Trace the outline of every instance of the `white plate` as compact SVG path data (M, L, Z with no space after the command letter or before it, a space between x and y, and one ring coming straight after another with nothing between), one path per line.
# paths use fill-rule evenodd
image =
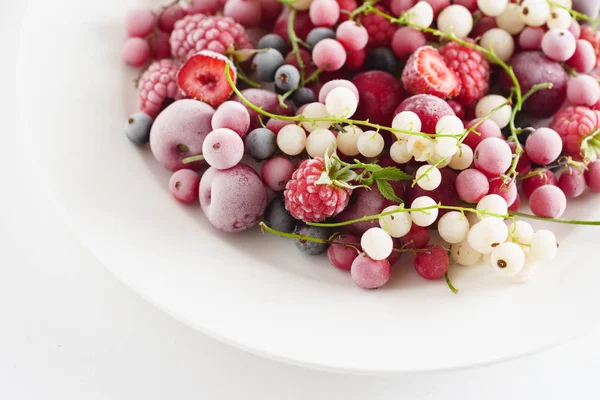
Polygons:
M600 269L597 262L598 228L554 226L562 245L557 261L544 267L529 284L510 284L493 276L487 268L452 269L451 275L461 294L453 295L443 282L426 282L415 274L410 264L395 269L391 283L382 290L364 291L355 288L348 275L327 265L326 259L302 256L290 241L260 234L258 230L236 235L225 235L210 227L198 206L184 207L172 200L167 185L170 174L154 161L148 150L140 151L125 139L122 128L127 115L135 110L132 80L136 74L122 65L120 55L123 38L122 13L134 1L110 0L90 2L71 0L61 2L59 13L54 2L38 0L31 3L21 33L20 53L17 67L21 133L57 207L82 240L112 272L141 295L176 318L220 340L261 355L296 364L332 370L367 372L423 371L466 367L513 358L540 350L572 338L598 323ZM598 197L589 196L569 207L570 216L598 220Z

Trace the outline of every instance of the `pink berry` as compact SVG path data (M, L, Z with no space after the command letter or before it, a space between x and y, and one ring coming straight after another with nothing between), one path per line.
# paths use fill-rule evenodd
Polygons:
M539 172L539 174L534 175L522 181L522 187L524 195L529 198L536 189L542 186L547 185L552 185L556 186L558 182L557 178L552 172L548 170L539 169L531 172Z
M369 39L369 35L365 27L356 23L355 21L345 21L339 25L336 31L336 38L348 51L357 51L366 47ZM331 0L323 0L329 2L335 2Z
M364 254L360 254L353 262L351 266L351 276L356 285L364 289L376 289L382 287L389 280L391 273L390 265L387 259L377 261L370 258Z
M540 128L529 135L526 141L525 149L530 160L535 163L541 165L547 165L556 160L561 153L563 145L561 138L557 132L549 128Z
M455 100L447 100L448 103L456 115L459 119L464 120L466 112L464 106L459 102Z
M586 40L581 39L577 41L576 48L575 52L571 58L567 61L567 65L573 68L580 73L588 73L592 71L596 65L597 57L594 48L592 44Z
M524 50L537 50L541 48L544 35L545 32L543 28L539 27L526 27L519 35L519 40L518 38L519 46Z
M180 0L179 3L180 7L185 10L187 14L191 15L200 13L207 14L214 14L220 9L222 5L220 0Z
M475 24L471 33L470 36L474 38L478 38L482 36L488 31L492 29L497 28L496 19L495 17L486 16L484 15L479 18Z
M453 0L453 4L461 5L468 9L469 11L474 12L478 10L477 0Z
M545 33L542 42L542 50L546 56L556 61L562 62L567 60L572 57L576 49L576 39L570 31L565 29L552 29Z
M237 133L242 138L244 138L248 131L250 124L250 116L246 108L240 103L233 101L226 101L218 107L213 116L211 123L213 129L226 128L230 129Z
M309 16L311 21L315 26L320 27L330 27L334 26L337 22L340 16L340 7L336 0L314 0L310 5L309 12Z
M395 55L400 59L406 61L412 53L420 47L427 45L427 40L424 34L419 30L408 27L400 27L394 34L391 41L391 48Z
M516 199L518 194L517 187L513 179L505 183L502 178L496 178L489 181L489 194L494 194L498 195L503 198L506 202L508 206L512 205Z
M270 130L271 130L276 136L282 128L287 125L294 124L294 122L292 121L281 120L275 119L269 119L266 124L266 128Z
M313 49L312 57L314 62L317 67L325 71L336 71L342 68L346 61L346 51L339 41L328 38L318 42Z
M579 39L581 35L581 27L578 21L574 18L573 18L571 22L571 24L568 29L572 33L575 38L575 39Z
M485 196L489 194L490 186L488 179L483 173L475 169L466 169L468 170L461 171L458 176L456 182L456 189L460 199L468 203L477 203Z
M434 12L434 16L437 17L437 16L441 10L442 10L450 5L450 0L425 0L432 8Z
M230 129L224 128L220 128L214 130L208 134L203 143L202 152L206 162L211 166L220 170L228 169L238 164L242 159L244 152L244 145L242 140L238 134Z
M399 16L412 7L417 3L417 0L391 0L390 3L390 11L391 9L393 15L395 16Z
M360 70L363 66L366 60L367 53L365 49L363 49L356 51L348 51L347 58L345 66L349 71L356 71Z
M419 252L415 255L414 266L418 274L424 278L430 280L435 280L443 278L449 267L449 258L447 252L440 246L431 246L425 251Z
M517 195L513 204L508 207L508 210L512 212L518 212L520 208L520 196L517 192Z
M555 186L551 185L546 185L536 189L532 194L530 198L530 207L533 214L537 216L548 218L559 218L564 212L566 208L566 197L562 190Z
M489 119L486 119L476 127L473 131L468 134L463 143L475 150L480 143L484 140L488 138L503 138L502 133L500 129L496 123ZM471 121L466 125L465 129L470 129L481 120L479 118Z
M135 67L140 67L147 63L150 59L150 55L151 51L150 46L147 40L136 37L132 37L127 39L123 45L122 56L123 60L128 64Z
M223 10L223 16L231 18L245 27L250 27L257 26L261 19L261 4L256 0L227 0Z
M600 192L600 161L596 161L589 164L586 172L585 173L585 178L587 186L594 192Z
M158 60L166 59L171 57L170 36L169 34L162 31L159 32L155 39L154 58Z
M156 21L156 15L151 9L144 7L138 7L129 10L125 16L125 27L129 36L132 37L144 38L153 32Z
M405 247L411 249L421 249L428 245L430 238L430 230L426 227L422 227L415 224L412 224L410 231L402 238Z
M280 192L284 190L287 183L291 178L295 168L292 162L286 158L278 156L271 158L264 163L261 170L261 176L263 181L268 188L276 192Z
M567 94L568 101L575 105L581 105L594 106L600 99L600 85L596 79L588 75L578 75L578 76L570 79L568 83Z
M487 138L478 145L474 153L474 163L475 167L489 177L496 177L501 175L507 171L511 164L512 160L512 153L506 141L498 138Z
M169 184L169 186L171 193L175 199L183 203L192 203L198 200L199 187L200 183L200 177L198 173L189 169L182 169L175 172L171 177Z
M159 16L159 29L163 32L170 33L174 30L174 26L176 22L186 16L186 13L179 5L175 4L162 10Z
M319 92L318 97L319 102L325 104L326 99L328 94L334 89L338 87L344 87L351 90L355 95L358 100L359 98L359 93L357 88L351 81L343 79L335 79L327 82L322 86Z
M566 197L571 198L575 198L580 196L584 192L586 185L585 177L583 171L577 168L569 168L560 175L558 182L558 187L564 192Z
M421 121L422 125L422 132L426 133L435 134L435 128L438 121L444 116L449 116L454 115L454 112L447 102L440 98L432 95L422 94L418 94L410 97L403 101L394 112L394 116L403 111L411 111L417 114Z
M334 241L340 243L334 243L329 246L327 253L330 263L335 267L341 270L350 271L353 261L359 256L360 246L360 240L357 236L350 234L342 234L335 237Z

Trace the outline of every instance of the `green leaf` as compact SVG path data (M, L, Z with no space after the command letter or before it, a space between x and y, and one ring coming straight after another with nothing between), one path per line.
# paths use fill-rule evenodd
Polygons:
M350 170L347 170L342 172L342 173L335 177L335 179L341 181L348 182L356 180L358 176L354 171Z
M377 180L384 179L382 180L394 181L409 180L413 178L402 171L398 168L394 167L386 167L374 172L372 177Z
M382 195L383 196L387 199L396 202L401 203L402 201L395 193L391 185L388 181L381 179L377 179L376 182L378 189Z

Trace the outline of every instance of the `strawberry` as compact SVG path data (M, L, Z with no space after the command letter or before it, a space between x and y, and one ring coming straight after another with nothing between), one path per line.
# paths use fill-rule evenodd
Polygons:
M228 81L224 72L226 65L229 65L231 76L234 84L236 80L236 72L235 68L229 59L222 55L208 50L204 50L189 58L180 69L177 75L177 83L181 91L188 97L196 100L200 100L214 107L218 106L229 98L234 91Z
M422 46L415 51L409 58L402 74L402 82L406 90L416 94L428 94L437 96L441 98L449 98L457 96L460 92L461 84L459 79L455 72L450 69L438 51L434 48L430 46Z

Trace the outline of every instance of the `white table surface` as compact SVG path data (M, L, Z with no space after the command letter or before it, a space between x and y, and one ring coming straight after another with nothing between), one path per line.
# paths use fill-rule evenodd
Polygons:
M91 399L132 400L179 399L315 399L342 400L365 399L559 399L563 398L584 399L599 398L600 392L597 377L600 366L599 332L591 332L576 341L538 355L498 365L463 371L376 377L349 376L302 369L259 358L229 347L202 335L167 316L137 296L110 274L78 241L57 216L31 167L24 162L25 149L20 144L14 118L14 70L13 57L18 43L15 39L24 10L24 2L4 2L0 16L2 50L2 80L0 105L0 399L86 400Z

